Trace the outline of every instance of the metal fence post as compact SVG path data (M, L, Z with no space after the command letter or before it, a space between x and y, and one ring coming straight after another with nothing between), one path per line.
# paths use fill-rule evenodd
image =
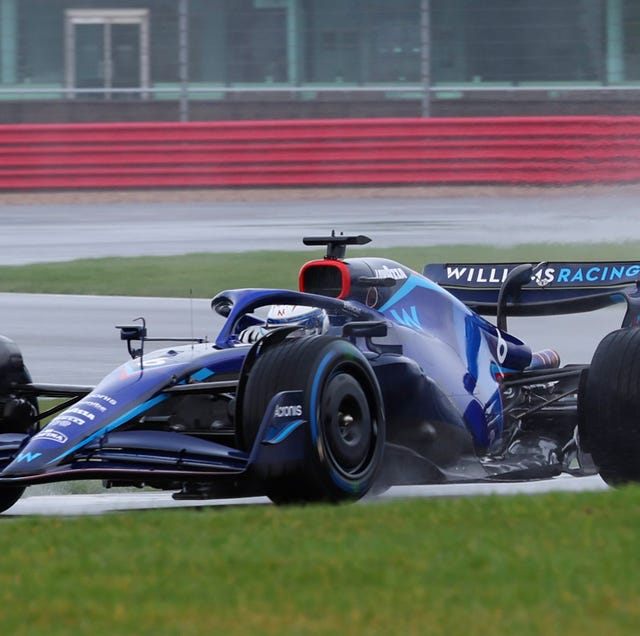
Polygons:
M185 122L189 121L189 23L189 0L180 0L178 7L178 52L180 91L179 106L179 118L181 122Z
M431 101L430 97L431 85L431 29L430 0L421 0L421 16L420 20L421 30L421 73L423 93L422 102L422 117L431 117Z
M0 84L15 84L17 80L17 30L18 18L16 0L0 0Z

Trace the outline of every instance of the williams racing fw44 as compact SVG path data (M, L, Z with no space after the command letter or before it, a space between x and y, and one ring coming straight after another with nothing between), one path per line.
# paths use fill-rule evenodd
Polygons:
M422 275L397 262L377 257L345 258L346 246L369 243L367 236L333 236L304 238L305 245L326 246L326 257L306 263L299 272L299 290L241 289L221 292L212 299L212 309L225 320L214 342L148 337L144 319L118 328L131 357L94 387L42 384L31 379L17 345L5 337L0 343L0 510L10 508L29 485L66 480L99 479L109 486L147 486L174 491L174 498L190 499L266 495L277 503L353 500L393 485L548 478L564 472L579 476L598 472L611 485L640 479L640 298L637 285L640 267L632 263L427 265ZM628 306L621 328L602 339L589 365L562 366L554 350L534 351L507 330L507 316L541 316L593 310L620 302ZM153 340L162 340L164 348L148 351Z

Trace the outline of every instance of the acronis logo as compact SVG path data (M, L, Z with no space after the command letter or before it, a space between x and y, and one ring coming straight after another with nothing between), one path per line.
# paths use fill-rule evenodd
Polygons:
M300 417L302 414L302 407L299 403L294 405L279 405L275 407L274 412L274 418L295 417Z
M34 453L28 452L22 452L17 456L16 460L19 464L25 461L29 463L38 458L42 453L38 452Z

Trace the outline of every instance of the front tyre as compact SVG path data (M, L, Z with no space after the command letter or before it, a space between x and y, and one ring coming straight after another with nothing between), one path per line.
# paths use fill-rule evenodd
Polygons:
M20 498L25 491L25 487L0 487L0 513L5 511L12 507Z
M585 381L581 383L579 401L581 435L604 481L613 486L630 482L640 482L640 328L626 328L617 330L607 335L597 347Z
M304 396L303 411L307 418L309 435L306 441L306 461L284 466L264 476L268 496L277 503L356 500L369 490L381 462L385 438L385 425L381 393L375 376L369 364L357 347L344 340L326 336L309 337L288 339L265 350L257 359L248 377L242 400L242 436L246 450L252 447L266 409L273 396L282 391L300 390Z

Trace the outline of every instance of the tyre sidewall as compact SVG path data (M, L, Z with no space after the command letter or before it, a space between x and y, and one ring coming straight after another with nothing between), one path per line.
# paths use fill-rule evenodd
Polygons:
M322 489L338 497L342 495L353 496L361 496L369 490L382 460L385 431L381 392L376 378L369 364L359 350L348 342L341 340L332 340L317 352L314 367L315 373L308 379L305 394L305 410L309 418L309 424L311 452L310 457L316 465L314 472L316 480L320 479ZM346 374L356 380L364 394L371 420L370 441L368 445L367 457L362 466L352 470L345 470L332 447L332 430L326 426L329 414L323 412L323 403L325 392L331 385L336 383L336 377L341 374Z
M604 480L608 483L614 485L631 481L640 481L640 328L624 328L608 334L597 347L585 381L581 382L579 402L580 430L585 439L587 449L591 454Z

